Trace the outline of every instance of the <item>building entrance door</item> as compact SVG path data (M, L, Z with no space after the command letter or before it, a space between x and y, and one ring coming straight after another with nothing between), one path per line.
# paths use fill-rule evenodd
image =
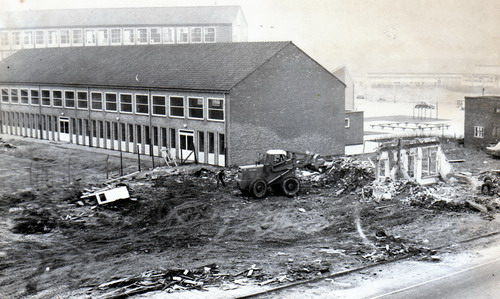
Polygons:
M59 140L62 141L68 142L70 141L69 118L67 117L59 117Z
M194 136L194 131L186 130L179 130L179 140L181 160L184 161L195 161L195 157Z

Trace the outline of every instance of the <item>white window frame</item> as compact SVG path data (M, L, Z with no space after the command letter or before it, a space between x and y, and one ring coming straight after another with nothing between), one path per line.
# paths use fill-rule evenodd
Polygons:
M101 92L93 91L91 92L90 93L89 99L90 103L90 110L95 111L103 111L104 109L104 102L103 93ZM101 96L101 108L93 108L93 103L94 103L92 95L94 94L100 94Z
M201 27L191 27L189 31L189 37L190 43L203 43L204 36L203 35L203 28ZM195 29L199 29L199 41L194 41L193 37L193 33Z
M204 27L203 30L203 42L206 43L215 43L217 39L216 38L216 27ZM214 38L213 41L207 41L206 35L207 37L207 32L205 32L209 29L213 29L213 34Z
M176 95L171 95L169 96L168 107L168 111L169 117L174 118L179 118L184 119L186 116L186 99L184 96ZM172 115L171 112L171 108L174 107L179 108L179 106L172 106L171 103L171 98L182 98L183 104L182 108L183 110L183 115L181 116Z
M36 106L40 106L41 104L41 93L39 89L35 89L33 88L31 89L30 90L30 105ZM35 91L39 94L37 96L38 100L38 104L34 104L33 101L33 99L32 92Z
M123 28L122 31L122 41L124 45L133 45L135 44L136 36L135 29L133 28ZM130 41L126 41L125 36L125 32L127 31L131 32L132 36L130 37Z
M76 109L83 110L89 110L90 108L90 102L89 91L85 90L75 90L75 93ZM86 95L86 101L87 107L80 107L79 102L83 100L80 100L79 97L79 93L85 93Z
M118 112L118 102L119 104L118 97L118 93L114 92L105 92L104 95L104 111L111 112ZM115 110L108 110L107 105L108 101L107 100L107 95L110 94L114 94L115 96L115 103L116 107Z
M71 46L71 37L72 31L69 29L60 29L59 32L59 45L62 47L67 47ZM63 36L67 35L67 42L65 43L63 43ZM63 34L63 32L67 33L68 34Z
M10 103L10 91L8 87L2 86L0 89L0 102L3 103ZM7 99L6 101L3 100L6 95ZM6 94L2 93L5 91L6 91Z
M96 41L98 46L107 46L110 44L110 40L109 31L107 28L98 28L96 31ZM101 39L101 33L104 34L102 41Z
M23 48L33 48L34 46L34 31L30 30L26 30L24 31L23 32ZM27 43L26 44L26 39L29 38L29 42Z
M121 45L123 40L122 33L122 29L120 28L111 28L110 31L110 44L113 45ZM115 31L118 30L118 34L119 42L113 42L113 31Z
M41 89L40 92L40 105L44 107L51 107L52 101L52 94L50 89ZM48 95L49 104L47 105L46 106L43 102L44 97L43 94L44 91L48 91L49 97Z
M59 41L58 30L53 29L49 29L48 31L47 29L47 37L46 42L47 40L47 47L58 47L59 45Z
M188 96L187 99L187 117L188 119L199 120L204 120L205 118L205 101L203 97L195 96ZM202 111L202 117L194 117L190 115L191 113L191 109L200 110ZM199 105L200 99L201 101L202 105L201 109L200 107L191 107L190 102L191 99L196 99Z
M474 126L474 137L477 138L484 138L484 127L482 126Z
M175 44L176 38L175 27L162 27L162 40L163 44ZM171 39L171 41L168 41L167 38L169 35ZM170 33L167 33L168 32Z
M76 100L77 95L75 91L76 90L64 90L63 93L63 104L65 108L68 108L75 109L77 105L77 98ZM67 101L66 94L68 92L72 92L73 94L73 99L72 99L74 104L75 105L71 106L66 105Z
M226 113L225 112L225 102L223 98L207 98L207 120L218 122L224 122L225 120ZM210 110L222 110L223 114L223 119L216 119L210 118ZM222 105L222 109L218 109L210 108L210 100L217 100L221 101Z
M22 31L12 31L11 34L11 44L12 48L17 49L18 49L22 48L24 40L23 39ZM17 39L17 45L15 42L15 37L14 39L15 34L18 38Z
M345 128L350 128L350 118L345 118Z
M9 95L10 103L13 104L19 104L20 102L20 96L19 89L17 88L10 88L9 91ZM12 101L13 97L12 92L15 91L16 91L17 102L14 102Z
M149 40L149 31L147 27L140 27L135 29L136 40L136 44L140 45L144 45L148 44ZM142 36L140 35L142 34L138 33L144 30L146 32L145 41L141 41Z
M151 97L151 111L152 115L159 116L163 116L163 117L167 116L167 106L168 108L167 101L167 96L160 94L152 94ZM160 97L164 98L164 103L163 107L165 108L165 114L156 114L154 108L162 105L155 105L154 102L154 98L156 97Z
M97 34L96 29L85 29L84 32L84 45L87 46L96 46L97 42ZM93 40L91 41L89 41L88 37L88 33L92 33L93 35Z
M64 107L64 97L63 90L56 89L51 91L52 105L53 107L57 107L60 108ZM56 106L55 103L54 91L55 92L59 92L61 93L61 97L60 98L61 104L60 106Z
M30 103L30 89L26 88L19 88L19 104L24 105L29 105ZM27 103L23 103L23 102L22 98L23 100L22 92L25 91L27 92Z
M47 40L46 37L46 31L44 30L35 30L35 47L38 48L42 48L46 47ZM38 34L40 33L44 34L43 35L42 43L38 43L39 39L38 38Z
M176 30L176 40L178 44L185 44L189 43L189 27L177 27ZM184 33L186 34L186 41L182 41L181 38L181 34L185 34ZM185 30L186 32L183 31Z
M135 114L142 115L149 115L150 110L149 95L147 94L141 94L138 93L134 94L133 100L134 104L133 107ZM138 112L137 105L137 97L139 96L144 96L147 98L147 102L148 112L146 113L142 112ZM145 104L141 104L139 105L143 105Z
M79 28L73 28L75 29L71 29L70 38L72 47L73 46L83 46L85 41L84 30ZM81 33L79 34L81 42L75 42L75 38L76 32L77 32Z
M148 38L149 44L161 44L162 42L162 28L160 27L152 27L148 28ZM152 38L153 36L152 32L153 30L157 30L159 35L159 41L155 42L154 42Z
M119 93L119 112L122 113L129 114L133 114L134 108L134 100L133 102L134 97L132 93ZM126 95L130 96L130 103L125 103L128 104L129 104L131 108L131 111L123 111L122 108L122 95Z
M0 47L6 49L10 48L11 43L10 40L10 32L8 31L1 31L0 34Z

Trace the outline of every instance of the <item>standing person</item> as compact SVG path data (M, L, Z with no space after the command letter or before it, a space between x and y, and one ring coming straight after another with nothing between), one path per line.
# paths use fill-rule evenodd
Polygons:
M216 176L217 180L217 189L219 189L219 184L222 184L223 188L224 187L226 186L224 180L225 174L224 170L220 170L217 174Z

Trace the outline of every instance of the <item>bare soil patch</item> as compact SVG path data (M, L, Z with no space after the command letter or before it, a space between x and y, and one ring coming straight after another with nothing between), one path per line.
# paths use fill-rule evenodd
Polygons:
M402 189L393 199L377 202L362 195L362 188L369 184L372 175L369 169L342 167L354 161L338 161L338 169L317 180L303 178L300 194L293 198L270 194L260 201L241 195L234 181L235 169L227 169L228 185L217 190L214 169L201 170L196 166L183 167L179 173L173 174L166 170L146 171L124 182L134 199L98 206L79 198L86 187L105 181L105 168L95 161L104 161L107 155L71 149L44 143L32 143L22 140L8 140L14 147L0 150L0 160L11 169L41 159L52 162L52 173L61 173L45 183L20 183L19 178L29 179L29 173L13 170L14 176L5 171L1 181L0 212L1 216L0 293L3 298L51 298L57 295L102 295L105 291L97 289L100 284L126 277L138 276L148 271L167 271L171 269L200 269L207 265L228 276L215 276L206 284L220 286L244 277L254 284L285 275L281 283L308 278L396 257L402 254L414 253L425 260L432 254L428 249L498 230L500 222L491 220L497 210L493 205L488 217L465 205L453 209L448 205L413 204L402 199L413 196L413 188ZM464 158L465 162L456 165L459 171L468 171L477 176L487 168L500 170L500 161L451 143L447 148L452 158ZM472 188L462 187L461 196L489 201ZM113 176L118 176L119 165L114 159L107 167ZM67 180L67 161L71 156L71 180ZM248 270L253 264L257 269L248 277ZM136 171L132 166L125 173Z

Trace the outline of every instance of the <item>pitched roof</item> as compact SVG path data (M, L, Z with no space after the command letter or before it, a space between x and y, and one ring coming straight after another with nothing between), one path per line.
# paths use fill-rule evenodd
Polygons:
M123 46L61 48L27 49L16 52L0 63L0 82L7 83L75 85L106 86L123 86L145 88L165 88L174 89L228 91L235 85L288 45L294 45L290 42L248 42L244 43L224 43L202 44L166 45Z
M204 6L196 7L156 7L152 8L148 7L134 8L101 8L79 9L39 10L0 12L0 28L28 28L61 27L113 26L128 25L181 25L204 24L224 24L232 23L241 11L240 6Z

